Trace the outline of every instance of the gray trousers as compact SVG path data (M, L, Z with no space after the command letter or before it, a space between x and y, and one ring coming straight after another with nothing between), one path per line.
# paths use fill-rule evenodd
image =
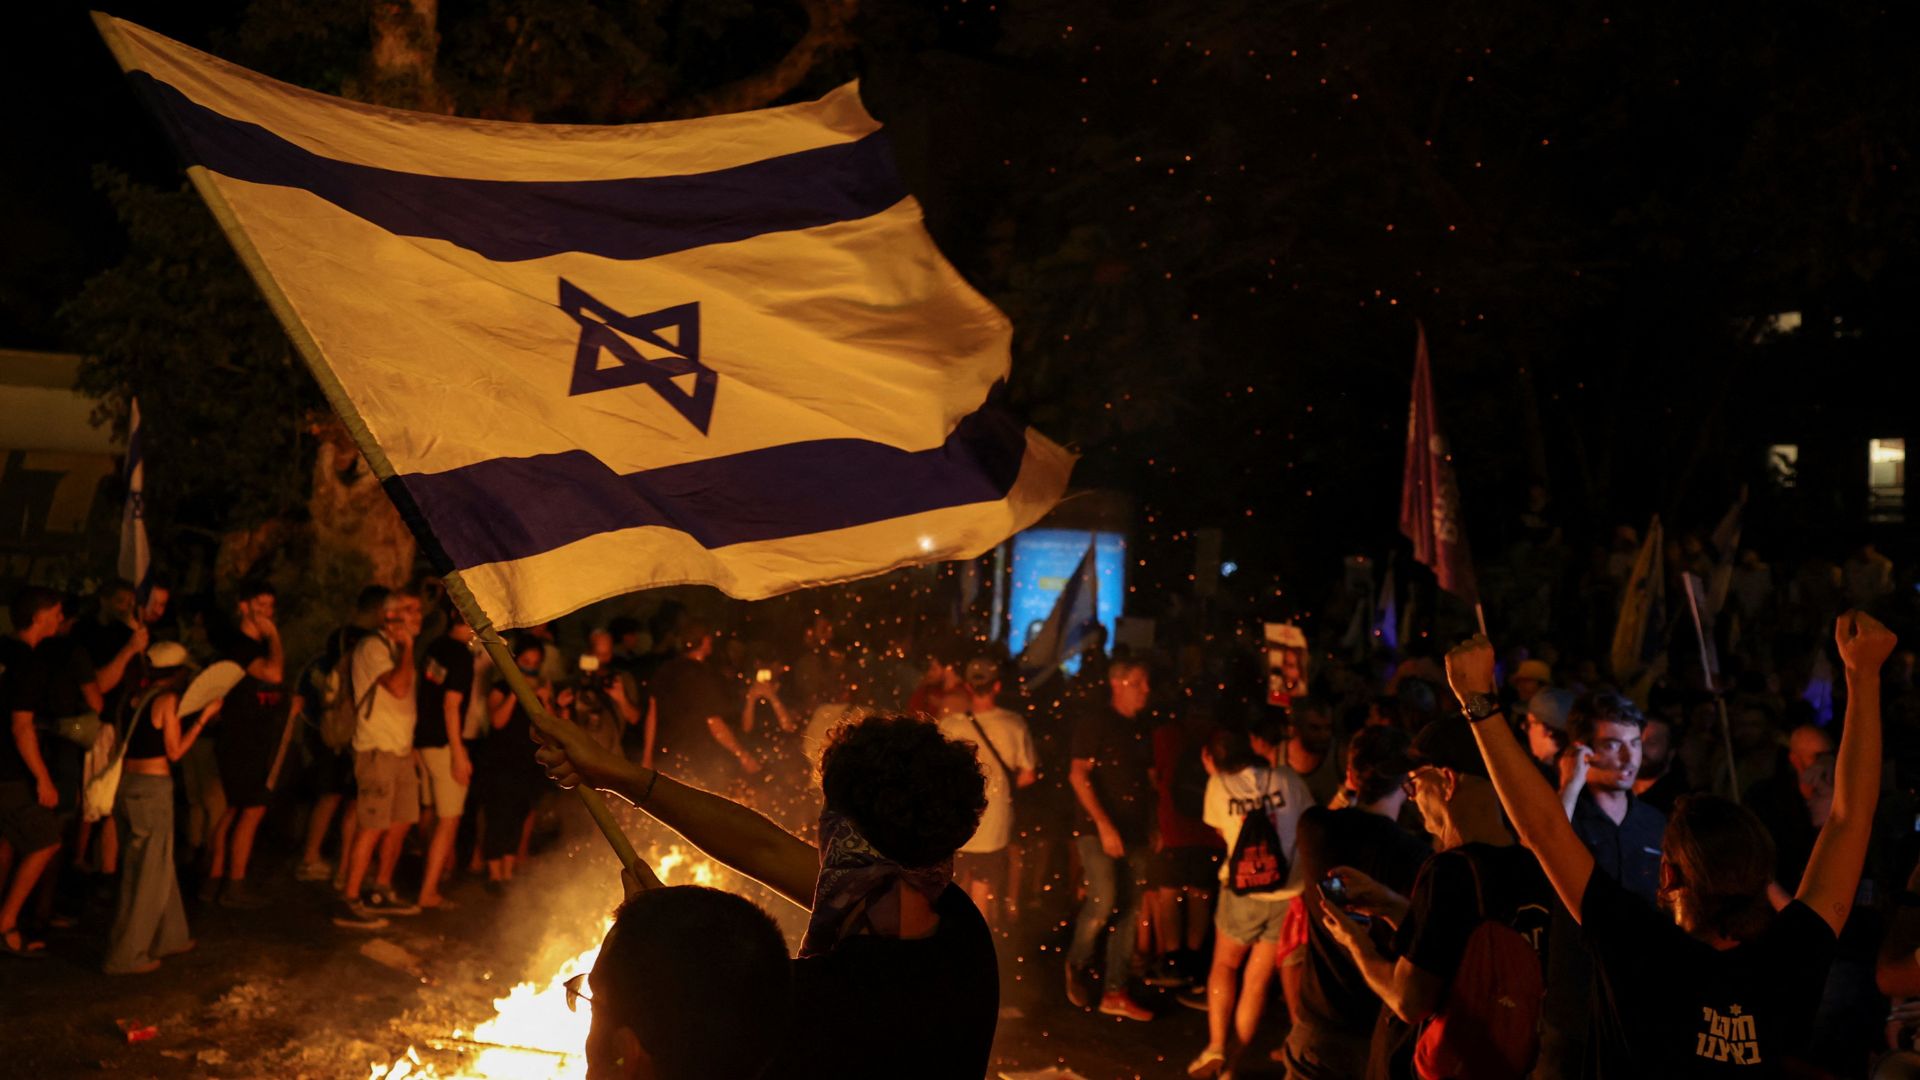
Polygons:
M122 874L117 912L103 966L108 973L127 971L185 947L191 941L174 865L173 780L169 777L123 773L114 813L120 829Z

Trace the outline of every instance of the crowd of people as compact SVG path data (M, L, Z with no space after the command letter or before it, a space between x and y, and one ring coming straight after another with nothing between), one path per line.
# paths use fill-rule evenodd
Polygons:
M112 975L146 973L195 943L188 920L263 904L255 847L279 842L263 864L310 884L334 925L360 932L449 904L449 882L470 874L492 895L510 891L551 780L614 792L721 862L810 913L796 959L765 911L738 897L635 877L583 995L597 1002L587 1051L611 1076L894 1076L985 1076L1007 960L1042 961L1056 1003L1143 1025L1184 1006L1207 1014L1204 1045L1168 1048L1197 1078L1263 1071L1301 1078L1770 1075L1918 1075L1920 1028L1920 688L1892 630L1913 620L1889 586L1748 594L1747 647L1730 647L1719 685L1675 673L1698 642L1679 636L1619 680L1537 638L1497 650L1481 635L1453 650L1321 642L1296 692L1270 696L1252 634L1232 629L1149 653L1100 648L1040 671L937 618L857 631L817 613L787 642L715 629L676 604L586 629L569 649L546 627L510 634L503 647L550 721L539 725L454 608L434 587L368 588L316 658L287 656L271 584L247 580L189 620L169 617L168 590L111 582L85 601L35 586L18 591L0 650L0 698L11 724L0 758L0 955L24 963L49 956L48 931L72 925L90 891L112 890L115 914L97 960ZM1787 628L1817 616L1832 632L1801 655Z

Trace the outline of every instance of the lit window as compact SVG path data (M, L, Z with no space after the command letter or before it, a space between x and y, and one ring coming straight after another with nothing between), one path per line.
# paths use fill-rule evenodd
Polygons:
M1769 447L1767 470L1769 478L1780 488L1794 488L1797 482L1798 454L1799 449L1797 444L1775 444Z
M1870 521L1885 522L1902 521L1904 514L1905 459L1905 438L1869 440L1869 492L1868 515Z

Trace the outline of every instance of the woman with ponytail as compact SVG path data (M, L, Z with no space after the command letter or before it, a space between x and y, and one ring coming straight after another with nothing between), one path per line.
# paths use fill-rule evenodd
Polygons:
M1643 1080L1719 1075L1782 1076L1785 1061L1806 1044L1842 927L1852 906L1871 832L1881 766L1880 669L1896 642L1893 634L1866 613L1854 611L1840 617L1834 634L1849 692L1836 765L1832 809L1794 896L1776 911L1768 896L1774 865L1774 843L1759 819L1729 799L1692 795L1676 805L1661 848L1657 911L1602 872L1572 829L1558 799L1514 737L1494 695L1494 650L1483 636L1458 646L1447 658L1448 679L1472 723L1503 807L1575 921L1595 968L1591 1077Z

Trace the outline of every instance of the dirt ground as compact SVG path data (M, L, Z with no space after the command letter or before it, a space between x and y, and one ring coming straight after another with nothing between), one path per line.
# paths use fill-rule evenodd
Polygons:
M523 979L547 980L565 960L592 945L618 893L613 858L569 800L554 801L548 840L505 897L490 896L470 877L448 890L458 909L396 919L377 934L336 928L327 920L327 886L292 881L290 863L268 851L253 875L274 904L257 911L235 911L187 901L198 948L146 976L107 977L97 970L112 909L107 889L94 899L77 928L49 933L49 959L0 963L0 1075L47 1078L94 1076L181 1078L367 1079L373 1062L391 1063L411 1048L443 1073L453 1075L472 1052L445 1038L494 1015L493 1001ZM1150 1000L1158 1018L1144 1025L1071 1008L1063 999L1055 926L1044 942L1002 942L1003 1012L994 1050L994 1075L1062 1067L1090 1080L1178 1077L1205 1040L1205 1018L1162 995ZM762 893L761 899L797 940L803 913ZM634 822L640 848L674 839ZM404 885L419 874L411 853L397 877ZM131 1043L125 1029L155 1028L153 1037ZM263 831L263 850L277 846ZM1266 1062L1264 1042L1253 1057Z

